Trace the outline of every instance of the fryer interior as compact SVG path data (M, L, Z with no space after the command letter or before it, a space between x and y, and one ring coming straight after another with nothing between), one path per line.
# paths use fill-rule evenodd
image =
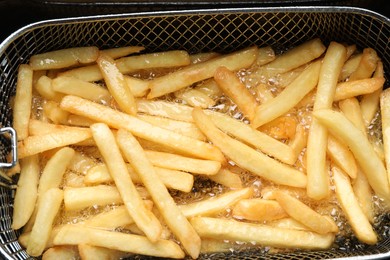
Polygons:
M320 37L326 45L332 40L352 44L356 44L358 48L373 47L382 59L386 71L390 70L390 46L388 37L390 33L390 20L369 11L348 7L284 8L232 9L213 11L209 10L122 15L56 20L38 23L21 29L0 45L0 123L3 127L12 125L12 113L9 103L15 91L17 68L22 63L26 63L31 55L38 53L69 47L93 45L102 48L130 45L144 45L147 52L181 49L194 53L207 51L228 52L253 45L261 47L269 45L281 51L313 38ZM390 251L390 237L388 228L390 221L389 216L382 216L376 225L377 231L382 237L381 242L374 246L360 245L355 238L337 241L345 247L335 250L310 252L302 251L291 253L265 254L260 250L226 253L217 253L212 255L213 259L235 258L240 259L297 259L332 258L362 255L377 255ZM1 179L0 194L0 251L7 259L25 259L30 258L17 242L19 232L11 229L12 206L14 191L8 187L11 183L5 179ZM8 139L0 137L0 158L3 162L11 147ZM205 259L211 257L211 254L199 257ZM145 260L150 257L137 257Z

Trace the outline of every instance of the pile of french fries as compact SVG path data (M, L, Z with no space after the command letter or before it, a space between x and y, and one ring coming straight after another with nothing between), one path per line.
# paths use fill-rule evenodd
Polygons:
M356 236L362 243L376 244L380 238L373 228L376 216L386 211L390 201L390 90L383 90L385 81L382 63L374 49L357 50L357 46L331 42L327 47L318 37L277 55L271 47L251 47L227 54L211 53L190 54L182 50L143 54L144 48L135 46L101 50L95 47L70 48L34 55L28 63L19 67L15 97L13 101L13 125L18 135L18 165L8 171L9 176L20 172L14 203L12 228L23 230L18 240L31 256L41 256L45 259L70 259L77 256L83 259L117 259L135 254L172 258L198 257L200 253L220 252L254 246L278 249L330 249L337 235ZM217 188L204 193L200 188L205 181ZM343 225L350 226L354 234L343 234Z

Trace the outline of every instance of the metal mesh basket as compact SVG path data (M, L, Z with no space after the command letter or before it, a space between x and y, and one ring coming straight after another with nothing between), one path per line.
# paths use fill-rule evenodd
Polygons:
M359 48L370 47L376 49L384 64L386 72L390 70L390 20L378 14L362 9L350 7L289 7L281 8L231 9L144 13L64 19L37 23L26 27L16 32L0 45L0 126L11 126L12 112L8 102L14 93L18 66L22 63L26 63L31 55L62 48L94 45L100 48L129 45L144 45L148 52L177 49L184 49L192 53L212 50L220 52L228 52L252 45L265 46L270 45L277 49L285 49L319 36L326 44L333 40L340 42L355 43ZM382 238L380 244L373 246L362 245L356 246L356 239L338 240L342 248L323 251L268 254L258 250L201 256L203 258L223 259L227 258L246 259L304 259L350 257L361 255L369 259L390 257L390 237L388 229L390 219L384 215L376 229ZM0 254L7 259L25 259L30 258L17 242L18 232L10 229L14 191L10 186L14 183L6 179L1 179L0 194ZM4 161L10 149L10 141L6 138L0 138L0 160Z

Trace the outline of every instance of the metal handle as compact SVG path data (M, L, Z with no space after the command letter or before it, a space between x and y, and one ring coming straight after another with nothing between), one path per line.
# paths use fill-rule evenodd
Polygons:
M0 168L9 168L15 166L17 161L17 135L15 130L11 127L3 127L5 128L0 128L0 135L8 134L7 135L7 137L10 138L11 142L11 152L12 157L11 158L11 162L0 162Z

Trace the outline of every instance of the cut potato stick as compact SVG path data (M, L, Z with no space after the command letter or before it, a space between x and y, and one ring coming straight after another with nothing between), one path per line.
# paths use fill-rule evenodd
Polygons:
M59 130L54 132L36 136L30 136L21 142L18 143L18 150L19 158L23 158L32 155L36 154L52 149L78 143L92 137L90 129L78 128L69 127L69 128Z
M37 155L34 155L20 160L21 170L19 178L17 185L17 188L14 200L13 210L12 223L11 227L16 230L19 229L25 225L33 213L38 195L38 189L37 191L39 177L40 173L39 163L39 159Z
M192 54L190 56L191 64L194 64L203 62L219 56L220 56L220 54L215 52L200 52L202 53Z
M142 97L146 95L149 89L148 82L148 81L125 75L124 74L124 78L134 97Z
M78 252L82 260L90 260L101 259L110 260L125 259L128 254L128 253L117 250L110 249L103 247L92 246L87 244L78 244Z
M360 62L362 58L362 54L360 53L349 58L345 63L343 67L339 77L339 81L345 81L356 69L359 65Z
M325 198L330 195L330 186L329 175L326 166L326 159L327 137L328 136L327 129L314 118L313 117L311 124L308 137L307 148L307 179L308 177L307 192L309 197L318 200ZM314 104L313 111L326 108L331 108L337 83L341 70L346 58L346 50L344 46L335 42L331 42L327 50L321 66L316 94L316 98Z
M17 137L19 141L24 139L28 137L28 124L30 117L31 113L32 97L32 88L33 72L32 68L28 65L23 64L19 66L17 78L16 88L16 92L13 107L13 127L17 133Z
M43 111L44 116L52 122L56 124L66 124L68 120L69 113L66 111L65 111L59 107L59 103L52 101L48 100L50 101L47 101L42 105Z
M374 72L376 67L379 60L379 58L375 50L371 48L365 48L363 51L361 60L360 60L359 64L353 73L349 76L349 81L352 81L361 79L370 78Z
M214 253L219 252L231 252L232 248L234 248L234 244L228 242L215 239L202 238L201 253L202 254Z
M59 260L76 259L80 256L79 255L77 248L70 246L55 246L57 247L52 247L45 251L42 256L42 260Z
M370 222L370 223L374 223L375 217L375 211L373 203L373 192L364 173L359 169L358 169L356 178L353 181L352 185L354 193L359 202L359 204L364 213Z
M52 83L52 79L44 75L40 77L34 86L38 93L43 97L48 100L51 100L56 102L60 102L64 94L59 93L53 90Z
M48 239L45 246L45 250L54 246L53 242L54 238L58 232L61 226L53 226ZM24 248L26 248L28 244L29 238L31 234L31 231L27 232L24 232L19 236L18 241Z
M186 89L180 90L175 92L175 96L180 99L184 101L189 105L194 107L199 106L197 107L207 108L215 105L216 102L212 99L202 92L192 88L188 88L190 89Z
M41 202L38 206L36 219L29 238L26 251L29 255L34 256L38 256L42 254L44 250L50 235L55 216L57 215L63 199L63 191L57 188L52 188L47 191L43 194L41 194Z
M193 122L192 115L192 107L185 105L181 104L158 100L154 101L142 99L138 99L137 102L138 112L139 112L151 115L164 117L176 120L188 122Z
M289 216L293 218L309 228L311 230L315 232L320 234L324 234L332 232L334 233L338 232L338 227L334 222L329 220L312 209L297 199L281 191L274 191L275 198L276 200Z
M193 112L193 117L197 125L214 145L220 148L222 152L239 166L257 175L276 183L296 187L306 187L306 176L301 172L293 168L283 164L267 156L232 138L225 134L217 128L209 117L199 108L195 108Z
M249 67L256 59L258 50L257 47L253 47L235 52L227 55L223 55L219 57L197 64L190 65L182 69L166 75L151 80L149 86L151 90L147 97L149 99L162 96L191 85L195 83L212 77L219 66L224 66L233 71Z
M357 238L361 241L368 244L376 244L378 240L377 236L367 217L366 216L359 205L359 203L355 196L349 179L341 170L336 167L332 167L333 177L336 189L336 195L341 207L347 218Z
M361 107L360 107L358 99L354 97L346 99L340 101L339 103L339 107L340 109L347 118L359 129L365 134L367 134L367 132L362 114Z
M278 117L286 113L297 104L300 103L298 102L317 85L319 73L321 66L321 62L317 61L304 70L300 75L277 96L269 101L258 106L255 111L255 116L251 124L253 128L257 128L262 125L269 122Z
M227 240L249 242L259 244L263 246L270 246L283 248L318 249L326 249L330 247L334 240L334 234L330 233L323 235L305 231L272 227L266 225L241 222L233 220L212 218L208 217L196 217L191 219L191 223L202 238L203 237L218 239L223 238Z
M309 228L292 218L288 217L280 219L279 219L268 222L267 221L267 225L269 225L273 227L289 229L298 230L309 231Z
M71 126L89 127L93 124L97 122L95 121L90 119L82 116L71 114L70 113L67 119L67 123Z
M119 70L113 59L103 54L100 54L97 60L97 63L102 74L105 82L110 93L118 104L121 110L126 113L134 115L137 113L137 109L134 97L123 75Z
M298 124L296 127L296 129L295 136L291 139L290 140L288 144L289 146L293 151L294 156L292 157L292 161L295 163L302 152L302 151L307 145L307 133L303 125Z
M385 79L381 77L379 78L380 77L376 78L371 78L352 81L338 83L335 94L334 99L334 101L337 101L366 94L369 94L379 89L384 85Z
M199 254L201 241L199 237L191 225L187 220L180 210L164 185L155 172L152 165L148 159L144 151L140 145L130 132L120 129L117 134L117 141L124 155L131 164L152 196L154 202L166 223L172 232L181 243L189 255L194 258L197 258Z
M216 174L214 175L209 175L208 178L215 182L223 185L232 189L241 189L243 186L240 176L238 174L234 173L227 169L223 168Z
M73 96L65 96L61 103L61 107L66 110L70 111L75 114L82 115L97 121L103 122L114 128L123 128L128 130L138 137L160 144L173 149L179 152L200 158L213 160L221 162L225 160L222 153L215 147L208 143L184 136L168 130L158 127L152 125L135 117L131 116L84 99Z
M256 98L259 100L260 104L266 103L268 101L274 98L274 97L272 93L268 88L266 84L263 83L259 83L256 87Z
M267 47L263 47L258 49L258 56L256 62L257 65L260 66L264 65L271 62L276 59L276 56L274 51L272 47L268 46Z
M127 56L131 54L138 53L144 50L146 48L142 46L124 46L126 47L122 47L112 48L108 49L100 50L101 52L107 55L113 59L116 59Z
M96 84L89 82L77 79L78 78L64 77L58 77L52 80L52 89L57 92L69 95L74 95L91 100L92 101L103 103L109 103L111 96L107 89Z
M365 135L357 128L344 116L339 112L326 109L313 112L313 115L324 125L325 125L332 134L337 136L344 141L347 146L349 147L366 176L371 186L377 195L381 197L386 201L388 201L390 197L390 191L387 173L383 163L376 153Z
M99 52L98 47L80 47L64 49L38 54L31 56L29 64L33 70L48 70L65 68L73 66L82 64L86 64L94 62L98 58Z
M209 97L213 99L215 99L219 96L222 95L222 92L213 78L211 78L209 79L204 81L197 85L194 89L199 91L205 94Z
M234 205L232 214L234 218L239 219L243 219L255 221L269 221L288 217L287 213L284 210L279 204L278 202L272 200L256 199L243 199L238 202Z
M298 122L296 116L287 114L288 115L281 116L259 127L258 130L270 136L275 139L279 140L284 141L291 139L295 136L296 128L298 124Z
M251 122L254 119L255 111L257 104L255 98L249 91L246 87L240 80L234 72L223 66L221 66L215 70L214 79L217 83L219 87L225 94L227 96L237 105L238 109L242 112L244 116L248 117Z
M188 218L196 216L209 216L225 210L239 201L243 199L246 199L252 196L253 192L252 188L245 188L240 190L230 191L215 197L196 202L180 205L179 207L183 214Z
M130 253L161 257L172 258L183 258L184 254L179 245L172 241L168 240L159 240L153 243L147 238L143 236L128 234L85 227L78 225L66 225L61 228L54 240L54 245L70 245L87 244L93 246L98 246Z
M385 160L386 170L387 168L388 179L390 176L390 102L390 90L386 89L382 93L380 97L380 107L382 123L383 146L384 150Z
M160 235L162 229L161 224L154 214L145 207L144 203L128 173L127 168L113 134L107 125L102 123L97 123L91 126L92 135L106 164L109 172L114 181L128 212L138 226L152 242L156 242Z
M221 167L221 163L217 161L205 160L191 158L169 153L160 152L148 150L149 151L145 151L147 157L150 162L155 166L174 170L178 170L185 171L197 174L214 175L219 171Z
M334 163L338 166L345 172L353 179L355 179L357 174L358 168L354 157L350 150L349 150L347 146L346 146L337 139L331 135L328 135L327 152L328 155Z

